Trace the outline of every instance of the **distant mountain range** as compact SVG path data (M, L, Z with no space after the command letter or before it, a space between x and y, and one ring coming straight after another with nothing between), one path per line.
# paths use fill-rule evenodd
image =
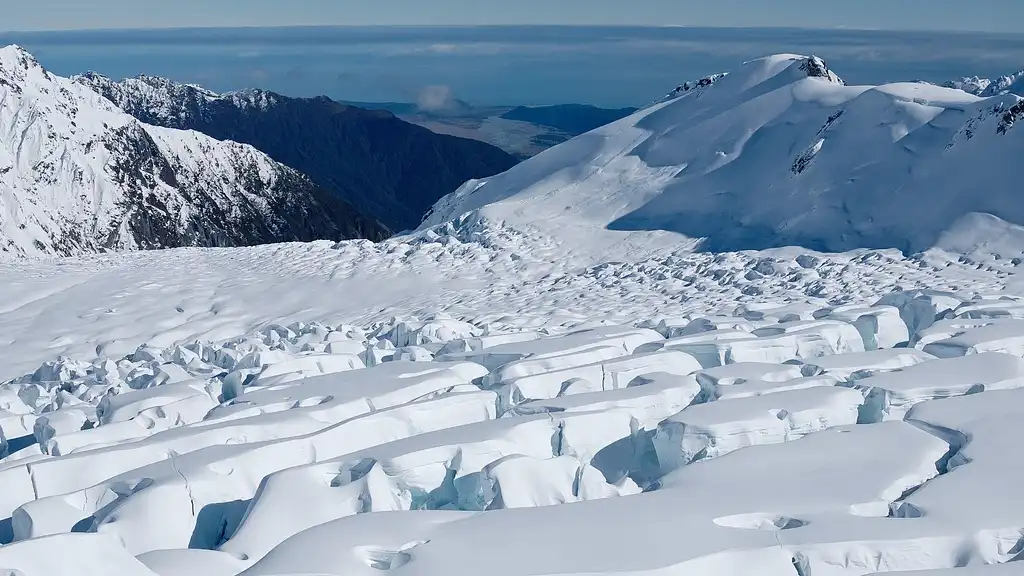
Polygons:
M982 78L976 76L963 78L943 83L941 86L959 89L978 96L987 97L1010 93L1020 96L1024 96L1024 69L1015 73L994 79Z
M385 238L387 229L308 177L246 144L216 140L201 133L146 125L85 86L50 73L20 46L0 48L0 252L17 255L67 255L116 249L141 249L183 246L229 246L318 239Z
M500 173L515 165L517 160L507 153L483 142L439 134L399 119L385 109L368 110L322 98L292 98L257 89L221 95L202 88L152 76L140 76L118 82L92 72L73 79L89 87L145 123L176 129L195 130L217 139L249 143L275 160L308 175L311 179L395 231L415 227L426 210L437 200L468 180Z

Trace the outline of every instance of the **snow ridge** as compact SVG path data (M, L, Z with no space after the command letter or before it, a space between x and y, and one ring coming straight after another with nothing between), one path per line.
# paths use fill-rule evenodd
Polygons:
M188 119L188 115L202 111L203 107L191 105L200 101L210 101L220 98L220 95L196 85L178 83L162 77L143 75L118 83L107 77L94 72L89 72L85 74L71 77L71 81L90 87L107 98L120 108L133 115L144 110L155 117L168 121L184 122Z
M656 103L664 102L675 98L693 91L699 91L710 86L728 74L729 73L716 73L701 78L695 81L688 81L679 85L668 94Z
M227 246L291 240L340 239L364 236L381 238L382 228L313 184L303 175L274 161L248 145L218 141L198 133L160 128L143 124L85 86L49 73L23 48L12 46L0 50L0 251L20 256L76 254L114 249L141 249L180 246Z
M984 91L979 95L984 96L994 96L1008 93L1012 93L1020 96L1024 96L1024 69L1017 72L991 81Z
M958 89L973 95L981 96L992 83L990 79L973 76L971 77L964 77L960 79L944 82L941 86L948 88Z
M209 104L219 100L228 101L241 108L253 108L265 110L280 99L277 94L257 89L249 89L220 94L195 84L182 83L162 77L142 75L117 81L95 72L70 77L72 81L87 86L102 95L133 116L151 124L174 127L193 125L200 118L209 120L210 111Z

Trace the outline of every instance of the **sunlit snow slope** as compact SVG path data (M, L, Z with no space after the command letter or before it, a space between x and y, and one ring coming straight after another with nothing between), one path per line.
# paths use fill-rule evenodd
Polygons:
M438 206L421 231L383 241L289 243L239 248L140 251L0 263L0 573L21 576L574 576L856 576L894 572L923 576L1024 576L1024 468L1018 455L1024 430L1024 236L1020 227L976 210L1011 197L1016 164L992 164L982 152L1009 160L1014 108L951 128L939 119L1017 101L1005 95L984 101L958 90L923 85L849 89L817 59L781 56L748 65L746 71L685 84L651 109L551 150L488 182L470 184ZM822 207L852 190L842 177L830 188L822 171L830 167L875 182L891 169L909 195L922 183L892 167L917 149L923 167L961 161L986 188L937 188L932 202L918 202L916 226L892 231L892 245L939 245L918 254L871 248L829 254L798 246L760 251L692 250L725 245L846 242L855 247L888 229L864 218L861 236L845 236ZM762 228L727 224L744 214L761 224L804 209L803 236L764 237ZM818 182L820 203L754 202L757 183L805 199ZM886 212L903 194L864 188L861 193L889 204L856 207L874 218L913 218ZM688 205L721 228L680 236ZM960 133L946 152L909 145L943 130ZM810 145L795 137L844 109ZM928 220L965 209L950 228ZM802 166L768 143L788 143ZM918 89L931 105L900 100Z
M477 209L488 218L555 231L570 231L597 238L618 238L597 231L672 231L700 241L700 247L710 250L756 249L792 245L832 251L859 248L895 248L913 252L931 247L944 231L970 212L988 213L1015 224L1024 224L1024 207L1017 194L1024 167L1018 160L1024 151L1024 131L1013 126L1024 114L1021 98L1009 92L982 99L961 91L916 82L876 86L847 86L819 58L780 54L747 63L732 73L683 86L665 101L618 122L579 137L493 178L471 182L436 204L424 223L425 227Z

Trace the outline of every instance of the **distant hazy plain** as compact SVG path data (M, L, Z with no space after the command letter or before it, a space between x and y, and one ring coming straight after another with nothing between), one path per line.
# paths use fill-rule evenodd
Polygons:
M46 67L63 76L92 70L117 78L146 73L204 85L219 92L256 86L294 96L327 95L339 100L412 102L453 96L477 105L537 105L563 103L588 103L607 107L642 106L684 81L733 68L747 60L772 53L787 52L820 54L849 83L876 83L905 80L941 81L967 75L998 76L1024 68L1024 35L1008 35L925 32L886 32L839 30L570 27L325 27L321 28L261 28L106 31L0 34L0 43L19 43L35 54Z

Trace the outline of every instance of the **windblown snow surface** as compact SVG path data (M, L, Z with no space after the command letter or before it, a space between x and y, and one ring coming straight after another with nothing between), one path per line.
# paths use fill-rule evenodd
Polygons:
M469 184L439 203L420 231L379 243L361 241L122 253L0 263L0 430L0 573L35 576L495 575L855 576L894 571L934 576L1024 575L1024 468L1018 454L1024 427L1024 294L1017 276L1024 243L1014 215L1022 137L1007 116L1019 100L1004 94L988 100L932 86L847 87L818 59L783 55L748 64L737 73L693 83L637 115L552 149L495 178ZM721 251L746 244L770 244L770 251ZM848 202L849 220L833 220L840 199ZM983 211L1003 206L1005 221Z

